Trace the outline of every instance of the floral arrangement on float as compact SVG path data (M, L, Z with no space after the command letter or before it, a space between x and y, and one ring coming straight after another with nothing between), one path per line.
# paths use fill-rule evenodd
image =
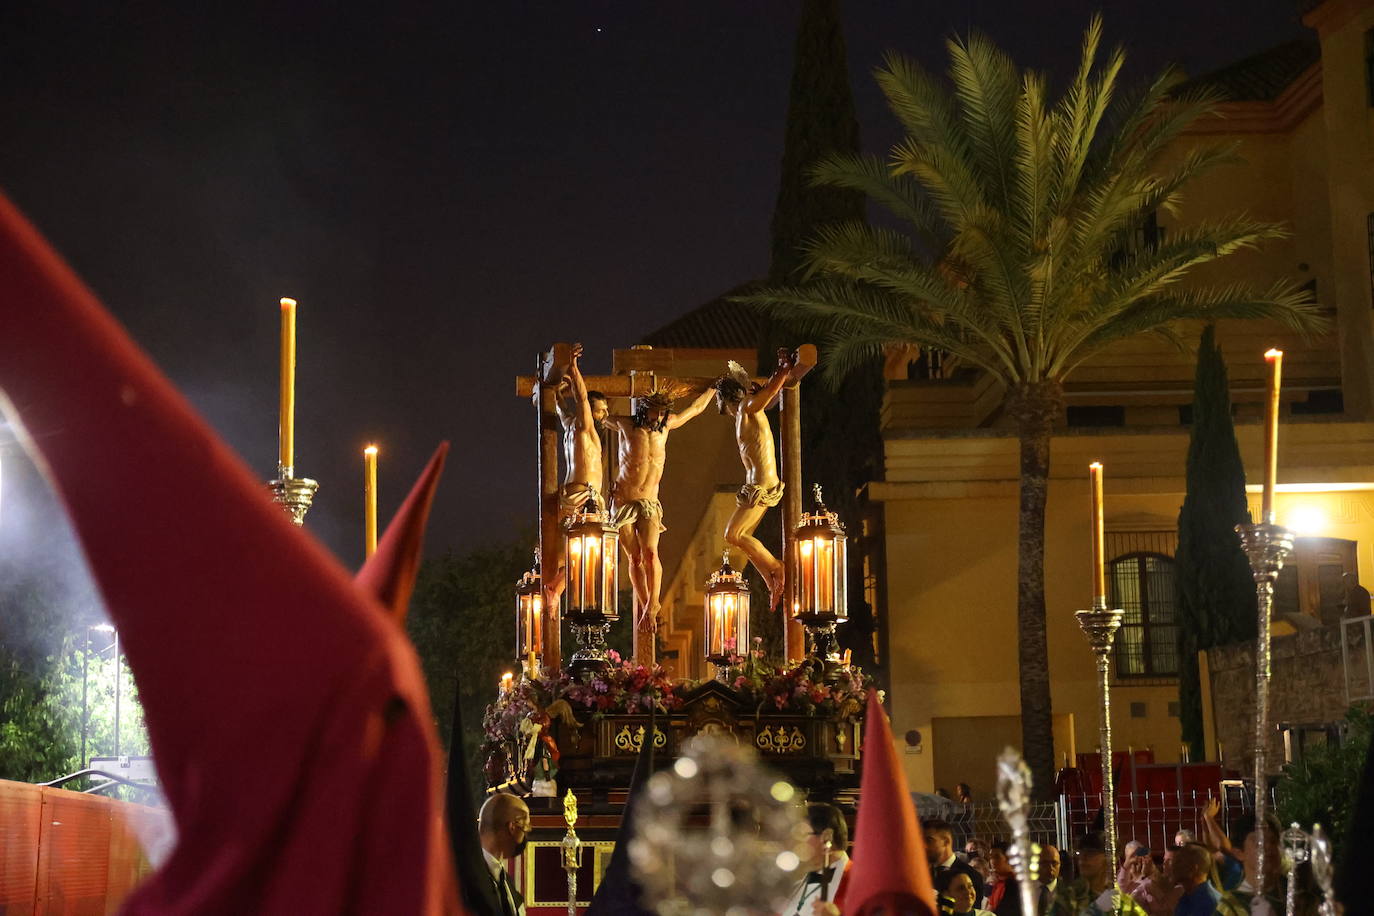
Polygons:
M557 752L544 753L533 744L553 718L583 723L609 715L646 713L653 708L669 713L682 707L688 697L705 683L694 679L673 679L661 665L650 667L630 662L611 649L609 668L582 680L564 671L547 670L538 676L511 683L487 709L483 719L484 739L483 756L500 755L505 747L531 748L533 762L552 758L545 767L549 780L556 772ZM765 659L758 637L748 655L731 655L715 679L734 691L758 715L789 714L849 719L861 713L874 680L857 667L830 667L813 658L785 663Z

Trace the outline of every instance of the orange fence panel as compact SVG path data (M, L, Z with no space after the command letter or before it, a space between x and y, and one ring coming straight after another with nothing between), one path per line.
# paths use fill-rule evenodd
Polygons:
M88 794L0 780L0 915L11 916L96 916L115 913L128 893L153 869L145 844L161 850L169 845L173 831L170 811Z
M0 912L8 916L30 916L36 912L37 876L42 810L42 796L39 787L27 784L0 781Z

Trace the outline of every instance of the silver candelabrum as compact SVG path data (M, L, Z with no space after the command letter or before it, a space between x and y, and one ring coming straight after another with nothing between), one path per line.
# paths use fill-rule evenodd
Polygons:
M1112 766L1112 748L1110 686L1110 657L1115 636L1120 626L1123 615L1122 609L1107 609L1105 598L1096 598L1092 609L1076 611L1075 616L1089 643L1096 660L1098 679L1103 824L1108 863L1116 863L1116 841L1115 796Z
M1255 678L1255 722L1253 739L1254 779L1254 810L1257 838L1256 873L1261 886L1257 891L1261 893L1266 871L1265 817L1268 803L1267 772L1267 755L1269 732L1269 690L1272 666L1271 639L1271 615L1275 582L1286 558L1293 549L1294 535L1290 530L1267 521L1237 525L1236 530L1252 571L1257 597L1257 631Z

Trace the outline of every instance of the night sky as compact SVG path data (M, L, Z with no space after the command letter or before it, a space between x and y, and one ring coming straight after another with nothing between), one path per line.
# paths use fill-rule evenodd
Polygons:
M277 298L300 300L297 468L323 485L307 525L352 566L361 553L361 447L373 439L382 445L382 514L388 518L439 439L455 443L431 527L430 552L533 529L535 510L532 409L514 397L513 376L530 372L536 352L554 340L585 341L589 372L609 371L609 353L766 268L797 10L793 2L586 2L328 5L286 1L269 4L0 3L0 186L38 224L181 390L265 480L275 468ZM944 37L972 26L988 32L1022 63L1062 73L1076 58L1081 32L1097 3L870 1L845 5L849 58L866 149L880 152L895 133L869 74L887 48L900 50L942 69ZM1294 0L1157 0L1105 5L1108 38L1126 43L1136 78L1174 60L1195 75L1304 33Z

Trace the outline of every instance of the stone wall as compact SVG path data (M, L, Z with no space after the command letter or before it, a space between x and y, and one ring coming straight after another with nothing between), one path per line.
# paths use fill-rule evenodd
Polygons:
M1339 626L1309 629L1272 640L1272 675L1269 694L1270 723L1329 723L1341 720L1347 712ZM1249 775L1253 770L1253 736L1255 708L1255 640L1216 648L1206 653L1216 740L1222 744L1226 765ZM1283 736L1275 728L1271 731L1268 752L1271 771L1276 773L1283 763Z

